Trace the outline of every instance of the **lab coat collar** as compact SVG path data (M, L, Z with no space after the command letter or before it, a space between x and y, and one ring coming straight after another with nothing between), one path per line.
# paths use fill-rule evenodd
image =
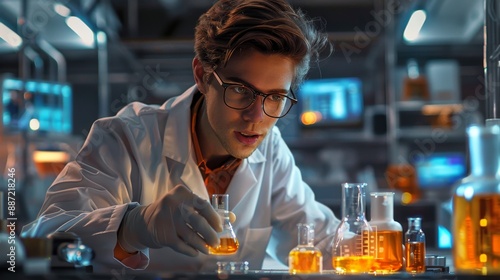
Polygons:
M258 181L255 175L254 171L258 165L258 163L254 164L250 163L250 160L246 161L244 160L239 167L233 177L228 187L227 192L231 198L229 202L229 206L232 211L235 207L240 204L246 204L247 200L244 199L247 194L251 192L252 189L256 188Z
M164 132L163 149L162 154L167 157L184 164L186 164L192 149L192 143L190 135L190 106L194 95L198 90L196 86L192 86L181 95L168 100L160 107L169 111L169 114Z

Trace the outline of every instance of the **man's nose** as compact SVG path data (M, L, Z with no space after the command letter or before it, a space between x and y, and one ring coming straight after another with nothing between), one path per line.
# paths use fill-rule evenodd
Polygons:
M263 97L257 95L254 102L247 108L243 111L243 116L244 120L250 122L254 123L258 123L262 121L264 119L265 115L265 114L263 110Z

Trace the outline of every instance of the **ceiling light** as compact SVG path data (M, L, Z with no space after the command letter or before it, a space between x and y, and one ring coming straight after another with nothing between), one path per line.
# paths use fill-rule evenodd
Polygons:
M79 18L74 16L69 16L71 17L66 18L66 23L82 40L85 44L90 46L94 44L94 34L92 30Z
M67 17L71 14L71 10L67 7L66 6L59 3L55 3L53 7L55 12L61 16L63 17Z
M421 10L418 10L414 11L410 18L406 27L403 35L405 40L409 41L413 41L418 38L421 29L426 19L426 15L425 11Z
M21 37L16 33L9 28L7 26L0 22L0 38L1 38L5 41L11 46L15 48L17 48L21 45L23 41Z

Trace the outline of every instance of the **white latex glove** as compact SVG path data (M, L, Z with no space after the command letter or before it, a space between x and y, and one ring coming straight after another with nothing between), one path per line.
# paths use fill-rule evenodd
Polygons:
M190 256L196 256L200 252L208 254L207 244L214 247L219 246L219 239L216 233L222 231L221 220L218 214L212 207L210 203L194 194L185 186L179 185L148 206L138 206L128 212L125 216L120 226L118 233L118 241L121 247L126 251L130 253L148 248L154 248L169 247L178 252Z

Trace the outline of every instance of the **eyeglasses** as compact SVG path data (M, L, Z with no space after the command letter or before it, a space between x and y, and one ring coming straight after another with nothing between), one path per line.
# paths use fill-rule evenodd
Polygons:
M282 118L287 114L293 105L297 103L295 95L290 88L291 98L285 94L277 94L279 93L267 94L263 93L243 84L235 83L229 83L223 82L219 75L214 70L213 74L220 86L224 87L224 103L230 108L238 110L246 109L254 103L257 95L262 96L262 109L267 116L274 118Z

